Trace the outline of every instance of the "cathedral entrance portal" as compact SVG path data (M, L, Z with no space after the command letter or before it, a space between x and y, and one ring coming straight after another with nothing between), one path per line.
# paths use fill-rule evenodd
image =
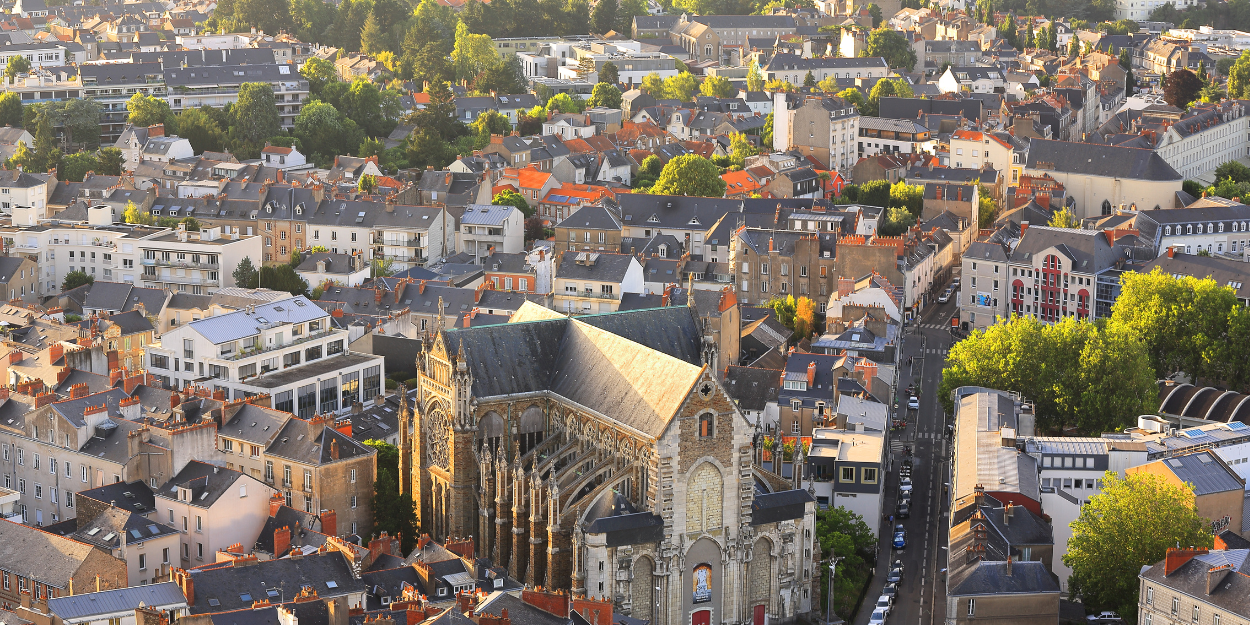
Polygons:
M710 625L711 614L711 610L700 610L693 613L692 616L691 625Z
M766 625L766 606L762 604L754 606L753 611L753 625Z

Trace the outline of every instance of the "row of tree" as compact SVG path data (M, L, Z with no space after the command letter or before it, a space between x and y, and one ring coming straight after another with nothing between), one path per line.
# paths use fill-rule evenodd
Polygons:
M1250 311L1240 304L1232 290L1209 279L1168 276L1157 269L1150 274L1126 273L1121 278L1121 293L1108 319L1091 322L1070 317L1049 326L1030 317L1014 317L975 333L951 348L939 392L948 412L952 410L950 391L961 386L982 386L1019 392L1036 403L1039 427L1046 431L1072 427L1090 436L1134 424L1137 415L1153 413L1158 404L1155 381L1182 372L1198 381L1240 388L1250 386Z

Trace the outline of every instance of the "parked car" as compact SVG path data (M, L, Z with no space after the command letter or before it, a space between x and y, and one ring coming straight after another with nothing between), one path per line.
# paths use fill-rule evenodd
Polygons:
M912 491L913 487L911 479L904 477L900 482L900 488L899 486L900 493L906 494L909 496Z
M906 531L901 524L895 526L892 543L894 549L902 549L906 547Z
M896 584L901 584L903 577L903 569L900 567L893 567L886 577L887 583Z
M882 596L889 596L892 601L896 599L898 590L897 583L893 583L887 582L884 586L882 592Z
M939 295L938 299L939 303L945 303L949 302L952 293L952 289L948 287Z
M908 401L908 408L912 410L918 410L920 406L918 398L915 396L911 396Z
M953 278L951 284L951 288L959 289L961 283L961 277L957 276Z
M884 609L887 613L892 609L893 597L883 594L878 598L875 609Z
M910 507L909 503L901 503L901 501L897 507L896 515L898 518L905 519L910 517Z
M883 610L874 610L870 618L869 625L884 625L888 612Z
M1092 623L1118 623L1122 621L1121 617L1115 611L1103 611L1098 614L1092 614L1087 616L1087 622Z

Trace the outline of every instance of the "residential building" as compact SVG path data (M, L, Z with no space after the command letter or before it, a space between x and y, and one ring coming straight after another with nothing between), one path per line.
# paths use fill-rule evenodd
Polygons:
M261 151L261 159L266 166L273 167L282 170L288 170L297 168L301 168L307 164L306 156L299 152L297 148L266 145Z
M181 546L177 568L184 569L214 562L216 552L237 543L250 545L269 516L269 499L273 489L241 472L193 460L156 491L157 519L179 530Z
M49 599L47 605L49 614L58 625L140 625L138 615L144 610L150 610L170 618L184 617L187 613L187 602L180 588L166 576L162 582L143 586L135 585L131 587L83 593Z
M1175 194L1180 188L1183 177L1154 150L1058 141L1032 138L1023 174L1048 175L1065 187L1073 201L1073 211L1078 219L1111 214L1114 206L1130 205L1142 210L1173 207Z
M844 174L850 170L858 159L859 113L854 106L835 96L809 97L794 100L783 93L776 93L774 112L774 150L780 152L796 150L803 155L813 158L827 169L836 170Z
M818 83L829 78L862 79L887 78L892 74L889 65L883 57L864 57L852 58L830 57L806 58L794 54L780 53L773 56L767 64L760 68L765 81L782 80L797 85L803 84L809 71Z
M460 217L459 248L471 256L474 263L479 264L494 251L506 253L518 253L523 250L524 234L524 215L517 207L472 204L466 207L464 214Z
M309 418L314 414L328 415L349 411L356 402L369 402L381 392L382 358L347 350L348 331L334 328L329 314L302 295L191 322L162 334L161 342L148 345L147 369L166 387L181 388L187 384L212 385L212 390L226 392L228 397L239 399L259 394L271 394L275 407Z
M222 414L223 423L218 436L218 457L229 468L233 468L280 491L286 505L323 518L331 513L344 530L367 535L372 527L371 498L376 469L375 450L351 438L349 421L344 422L347 433L338 430L334 417L329 415L313 415L306 418L292 417L295 410L305 413L312 407L304 405L312 396L299 395L299 407L289 395L277 395L274 409L249 403L228 403Z
M69 538L88 544L127 563L129 586L139 586L159 583L168 579L179 550L180 532L173 527L145 517L150 511L138 512L115 506L104 508L89 517L84 514L87 508L80 506L79 513L76 519L64 522L63 525L76 526L76 530L66 534ZM58 526L53 526L48 530L55 531Z
M818 302L823 302L836 286L834 251L838 233L826 231L817 232L744 228L735 233L729 258L730 265L735 268L738 299L743 305L765 302L775 297L807 296Z
M371 266L365 260L363 254L348 255L325 252L315 252L306 255L295 271L313 288L328 282L348 286L358 286L370 278Z
M532 252L511 254L495 253L483 261L486 271L484 280L492 285L495 290L531 293L547 293L551 289L539 290L539 284L544 283L550 286L553 267L553 260L547 249L541 247Z
M858 157L863 157L886 153L903 153L908 154L932 148L930 130L912 120L889 119L877 117L859 117Z
M34 600L39 602L74 594L77 589L114 589L127 587L126 562L86 544L31 527L8 521L0 521L0 605L16 606Z
M1244 601L1250 582L1246 574L1247 549L1227 545L1217 536L1215 548L1168 547L1164 560L1143 567L1139 575L1139 596L1137 604L1137 623L1151 625L1188 620L1195 620L1204 625L1245 620L1250 614Z
M948 68L936 82L941 93L1002 93L1006 86L1006 79L1002 70L996 67L972 66L953 66Z
M271 601L278 603L322 599L319 611L324 619L328 611L339 609L346 610L348 605L363 605L367 589L354 569L355 565L348 555L356 555L349 545L336 538L328 540L326 551L297 558L284 558L260 562L254 555L241 556L234 566L214 567L175 571L174 580L182 590L192 615L221 613L253 608L254 601ZM241 582L236 569L240 566L255 566L254 573ZM265 511L268 519L268 506Z
M1162 257L1172 250L1189 255L1204 251L1210 254L1244 258L1250 239L1250 206L1218 198L1204 198L1187 207L1164 210L1144 210L1139 213L1136 223L1144 241L1151 244L1157 255Z
M262 236L225 235L221 227L209 228L198 231L189 231L180 223L177 230L167 230L147 236L136 242L136 248L141 257L143 272L139 275L140 283L146 287L210 295L220 288L237 286L233 273L238 264L245 258L262 258Z
M26 173L19 170L0 170L0 211L12 215L14 225L23 225L32 226L51 215L46 204L51 192L55 188L58 181L46 174Z
M987 132L957 129L951 134L949 142L951 164L953 168L990 169L1006 172L1019 160L1015 155L1025 147L1017 144L1017 140L1007 132Z
M7 256L0 258L0 297L7 301L18 299L33 302L38 299L37 289L38 285L38 264L29 258L18 256Z
M571 250L560 253L556 262L553 284L553 308L558 311L574 313L614 312L619 307L622 293L642 293L644 289L644 278L643 267L636 257L626 254L587 252L577 252Z
M864 518L881 519L884 506L884 487L890 468L892 454L888 452L887 429L882 430L878 423L861 421L859 414L841 414L848 422L842 427L816 427L811 434L811 447L806 460L806 470L818 504L823 507L839 507L860 515Z

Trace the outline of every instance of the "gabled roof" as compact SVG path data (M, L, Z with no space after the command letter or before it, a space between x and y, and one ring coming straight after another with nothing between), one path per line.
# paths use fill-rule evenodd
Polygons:
M1028 152L1027 169L1036 170L1053 170L1071 173L1131 180L1135 179L1155 181L1180 181L1183 177L1153 150L1084 143L1077 143L1033 138Z
M158 610L169 610L185 605L186 600L181 590L175 582L168 581L161 583L66 596L60 596L48 600L48 611L64 622L71 624L89 621L96 617L124 612L131 612L141 605Z

